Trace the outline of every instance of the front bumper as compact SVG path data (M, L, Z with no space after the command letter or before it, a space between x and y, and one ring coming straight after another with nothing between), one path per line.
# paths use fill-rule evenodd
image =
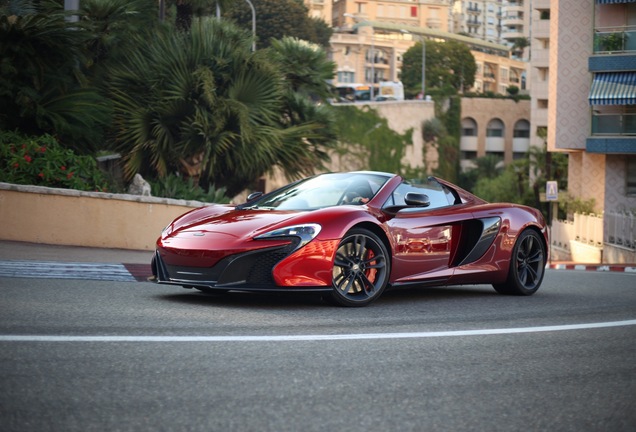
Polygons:
M152 260L152 267L156 282L162 284L180 285L189 288L202 287L223 290L231 289L245 291L306 291L310 292L323 291L329 291L331 287L291 286L279 286L275 283L272 272L275 265L287 257L294 251L295 244L274 247L246 252L225 257L210 267L202 267L180 266L168 264L162 257L159 249L155 253Z

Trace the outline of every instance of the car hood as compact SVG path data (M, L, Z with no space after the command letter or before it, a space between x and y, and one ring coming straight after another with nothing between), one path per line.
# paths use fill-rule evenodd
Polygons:
M282 224L295 218L299 215L307 212L289 211L277 211L253 209L249 210L236 210L232 207L224 206L210 206L190 212L174 221L164 232L164 238L173 237L208 237L224 237L228 239L241 240L248 239L278 227Z

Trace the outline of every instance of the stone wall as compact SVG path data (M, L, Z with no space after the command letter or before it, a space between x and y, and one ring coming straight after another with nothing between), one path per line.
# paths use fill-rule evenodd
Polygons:
M48 244L140 250L154 250L155 243L162 230L171 220L188 211L206 204L196 201L187 201L153 197L145 197L133 195L90 192L34 186L26 186L0 183L0 240L6 240Z

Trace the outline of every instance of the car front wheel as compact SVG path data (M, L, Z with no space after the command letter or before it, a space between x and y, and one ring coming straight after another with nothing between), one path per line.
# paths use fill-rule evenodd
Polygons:
M332 274L332 283L333 289L330 300L339 305L353 307L365 306L376 300L383 292L388 282L390 271L390 257L386 247L379 237L367 229L354 228L343 237L337 249Z

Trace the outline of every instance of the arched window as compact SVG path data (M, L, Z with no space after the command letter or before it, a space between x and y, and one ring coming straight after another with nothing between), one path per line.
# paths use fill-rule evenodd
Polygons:
M489 137L504 137L504 126L503 122L499 119L492 119L488 124L486 132L486 136Z
M477 136L478 134L478 128L477 124L474 119L470 118L466 118L462 119L462 125L461 136L465 136L468 137Z
M515 123L513 133L513 159L519 159L524 158L528 151L530 143L530 124L526 119L521 119Z
M513 136L515 138L529 138L530 136L530 123L526 120L522 119L522 120L517 121L514 127Z

